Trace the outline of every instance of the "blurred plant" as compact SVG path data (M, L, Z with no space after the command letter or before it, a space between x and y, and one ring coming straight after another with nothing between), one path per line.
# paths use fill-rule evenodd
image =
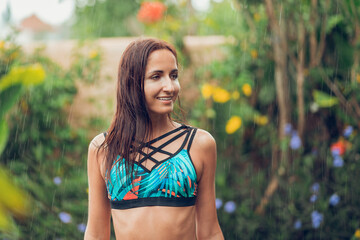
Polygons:
M102 52L100 47L91 42L82 41L78 43L78 44L73 50L72 56L74 60L72 63L70 72L73 74L73 78L81 81L87 83L95 83L100 77L100 70L102 57Z
M0 57L0 69L3 74L0 84L2 86L1 95L5 86L9 89L20 84L10 86L8 82L15 83L34 81L39 82L36 78L46 78L41 84L24 89L15 106L7 115L9 125L8 132L8 141L0 158L1 163L12 172L12 178L16 184L21 186L29 194L19 197L19 201L28 201L32 198L31 205L27 214L33 216L30 221L15 218L14 222L16 229L6 235L0 233L0 238L21 239L49 239L64 238L79 239L84 233L77 227L83 222L87 204L86 181L86 165L83 156L85 156L88 142L85 132L81 129L72 129L68 123L68 112L76 92L75 79L91 79L98 74L94 70L82 72L73 67L68 70L63 69L43 55L42 49L38 49L32 54L25 56L17 45L17 55L9 60L9 54L5 54ZM6 191L1 193L1 198L13 199L10 187L6 187ZM85 53L87 58L99 61L99 54L90 51ZM0 101L0 108L2 113L4 104L8 105L10 101ZM86 62L86 68L96 68L96 66ZM12 98L16 94L9 94ZM75 58L75 62L81 61Z
M102 37L129 36L138 34L142 32L141 28L136 21L135 13L139 7L138 1L118 0L75 0L75 15L72 26L72 36L76 38L85 39L93 38L94 39Z
M8 124L6 120L6 115L11 109L25 91L25 87L42 83L45 77L45 72L43 68L40 64L27 65L14 64L15 60L19 53L18 47L14 44L1 41L0 44L0 63L4 64L5 63L7 67L1 66L0 77L0 157L2 154L8 141L9 133ZM0 232L4 232L4 236L13 237L18 235L18 230L12 218L22 219L29 215L31 200L21 189L14 184L13 177L0 166L0 183L2 191L0 195Z

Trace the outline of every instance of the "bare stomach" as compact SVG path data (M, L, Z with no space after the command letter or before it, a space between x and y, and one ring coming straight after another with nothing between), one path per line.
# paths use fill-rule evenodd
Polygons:
M160 240L164 239L181 240L185 239L190 240L196 240L195 225L195 206L185 207L171 207L153 206L151 207L142 207L124 210L112 209L112 216L116 238L118 240L144 240L142 239L151 240L153 239Z

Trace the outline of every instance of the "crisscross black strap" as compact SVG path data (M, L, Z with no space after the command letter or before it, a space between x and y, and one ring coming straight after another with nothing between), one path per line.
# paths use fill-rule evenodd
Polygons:
M145 143L137 142L141 145L137 152L143 156L137 163L138 165L142 165L142 163L148 159L156 164L155 165L154 167L160 164L163 160L160 161L152 157L153 155L157 153L161 153L169 156L169 158L176 154L178 152L185 147L186 143L188 143L187 148L188 152L189 151L196 133L197 129L185 125L181 125L181 126L170 131L156 138ZM186 134L185 138L179 149L174 153L169 152L162 149L177 139L183 136L185 134ZM164 143L157 147L153 146L152 145L152 144L173 134L181 130L184 129L186 130L182 131L171 138ZM146 153L141 149L145 147L146 147L152 150L150 153ZM106 132L103 132L104 136L106 137Z
M190 128L187 129L179 133L158 147L151 146L150 144L154 143L159 140L164 138L188 126L183 125L182 126L171 131L145 144L145 146L153 150L151 152L147 154L142 151L140 152L144 157L137 162L140 164L144 162L144 161L148 159L154 162L155 163L159 163L159 161L153 158L152 155L157 154L155 153L160 152L168 155L171 156L174 154L163 150L162 151L163 148L171 143L185 134L187 134L187 135L184 140L180 149L183 149L189 137L190 129Z

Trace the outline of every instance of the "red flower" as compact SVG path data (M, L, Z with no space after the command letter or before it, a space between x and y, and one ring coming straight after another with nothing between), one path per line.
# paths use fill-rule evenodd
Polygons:
M339 140L339 141L336 142L331 145L330 149L332 153L336 153L341 156L345 153L346 149L346 145L345 145L344 141Z
M141 5L140 9L137 16L138 20L144 23L154 23L158 21L163 17L163 13L166 11L166 7L163 3L159 2L143 2Z

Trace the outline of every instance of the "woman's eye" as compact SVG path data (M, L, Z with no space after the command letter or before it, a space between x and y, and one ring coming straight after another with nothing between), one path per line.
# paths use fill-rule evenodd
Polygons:
M160 76L159 75L155 75L150 78L156 80L160 78Z
M177 74L173 74L172 76L171 74L171 79L175 80L179 77L178 76Z

